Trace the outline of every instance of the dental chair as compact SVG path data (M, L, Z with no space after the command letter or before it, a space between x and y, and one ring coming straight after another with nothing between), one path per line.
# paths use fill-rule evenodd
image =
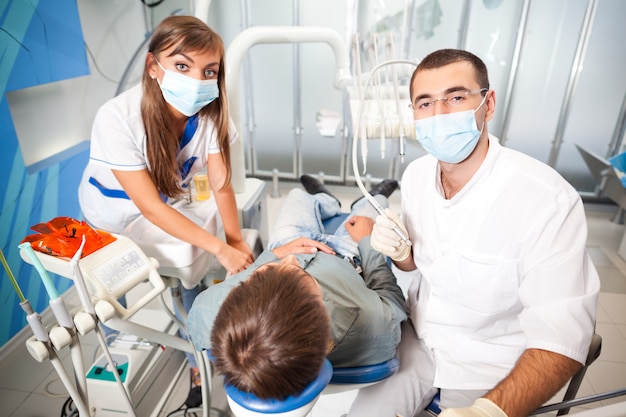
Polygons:
M615 168L610 161L576 144L575 145L597 183L600 191L604 195L614 202L618 207L611 221L618 224L623 224L626 213L626 187L617 173Z
M602 339L600 335L595 333L592 340L585 364L570 380L562 401L558 403L543 406L534 411L531 415L537 415L558 410L557 416L568 414L571 407L570 403L573 402L589 366L600 356L602 344ZM441 411L439 404L440 398L438 392L426 409L421 413L419 417L437 416Z
M374 365L344 368L333 368L330 362L326 359L316 379L311 382L300 394L281 400L270 399L266 400L260 399L252 394L238 390L233 386L225 384L225 389L230 408L235 417L266 417L270 415L274 417L303 417L308 415L321 395L338 393L362 388L379 382L396 373L399 367L399 359L395 357L385 362Z

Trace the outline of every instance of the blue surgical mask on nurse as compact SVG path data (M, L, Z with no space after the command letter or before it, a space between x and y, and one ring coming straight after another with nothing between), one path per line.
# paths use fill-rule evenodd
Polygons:
M159 66L164 72L163 81L159 83L165 101L171 105L181 113L188 117L192 116L214 100L219 97L219 88L217 84L217 79L205 80L200 80L163 68L160 62L156 61Z

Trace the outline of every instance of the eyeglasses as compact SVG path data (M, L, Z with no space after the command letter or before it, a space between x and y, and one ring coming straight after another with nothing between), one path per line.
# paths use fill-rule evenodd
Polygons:
M459 90L451 92L445 95L445 97L435 99L421 98L414 103L410 103L409 106L416 113L429 113L434 111L435 102L441 101L449 107L454 108L461 107L465 101L470 96L488 91L488 87L476 90Z

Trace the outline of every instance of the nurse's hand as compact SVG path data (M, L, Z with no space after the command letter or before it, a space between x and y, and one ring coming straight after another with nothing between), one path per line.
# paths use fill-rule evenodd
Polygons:
M387 207L384 211L385 215L378 215L374 224L371 239L371 246L376 250L396 261L400 262L406 260L409 256L411 252L411 248L405 242L394 230L397 225L407 237L408 233L403 223L397 214Z
M254 262L254 256L250 248L246 242L242 240L230 242L228 242L230 246L231 246L247 255L247 261L250 263Z
M449 408L442 411L439 415L439 417L508 417L507 414L494 403L486 398L478 398L472 406L463 408Z
M231 275L242 271L249 266L250 266L253 261L250 252L245 253L225 243L221 247L219 251L215 253L215 255L219 263L226 269L227 273Z

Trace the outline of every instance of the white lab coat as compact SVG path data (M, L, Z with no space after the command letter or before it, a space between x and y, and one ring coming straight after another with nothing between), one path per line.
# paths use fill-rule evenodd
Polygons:
M413 244L414 260L418 270L408 293L410 315L418 335L433 352L436 367L434 385L441 388L474 390L491 388L507 375L525 348L538 348L555 352L584 363L594 330L597 299L600 286L598 275L586 250L587 227L582 201L576 191L553 169L521 153L501 146L494 140L490 140L489 151L483 164L467 185L450 200L444 199L438 163L430 154L412 162L403 173L401 193L402 214Z

